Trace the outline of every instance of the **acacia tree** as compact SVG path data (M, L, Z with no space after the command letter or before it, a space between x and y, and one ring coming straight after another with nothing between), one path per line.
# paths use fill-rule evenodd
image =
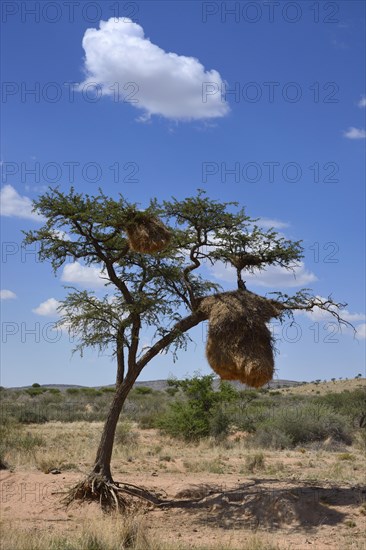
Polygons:
M197 195L181 201L174 199L159 204L152 199L145 212L164 220L171 231L172 239L166 250L153 254L140 254L131 250L124 230L132 216L138 211L138 207L121 196L116 200L105 196L101 190L97 196L79 194L72 188L67 194L55 188L40 196L34 203L34 209L46 219L42 229L25 232L25 244L40 243L40 260L50 260L55 272L68 261L82 261L85 266L97 266L105 280L106 294L101 298L91 291L70 288L60 307L60 325L65 326L78 337L76 349L81 352L87 347L94 347L101 351L111 350L116 360L116 389L104 427L92 471L84 482L78 485L71 495L76 498L97 498L106 503L119 501L121 486L112 479L111 462L115 430L124 402L143 368L160 353L170 351L175 355L179 349L185 349L189 341L188 331L207 319L207 312L199 308L203 297L220 291L220 286L210 280L208 267L220 262L235 268L239 292L248 292L244 278L246 273L271 266L280 266L287 270L293 270L302 258L301 242L287 240L273 229L264 230L235 203L221 203L209 199L203 191L198 191ZM317 307L328 311L342 323L338 308L347 304L336 304L330 297L325 300L313 296L305 289L291 296L280 293L269 299L275 307L276 317L280 319L296 310L312 310ZM150 347L143 347L141 341L142 330L147 328L153 333ZM140 494L138 490L124 484L123 488L129 493Z

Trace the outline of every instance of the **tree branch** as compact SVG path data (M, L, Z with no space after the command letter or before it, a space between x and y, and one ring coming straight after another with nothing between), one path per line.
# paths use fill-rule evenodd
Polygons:
M177 322L169 333L165 335L150 348L148 350L139 360L136 364L136 368L140 372L146 364L150 362L155 356L169 345L181 334L186 332L208 318L208 314L198 310Z

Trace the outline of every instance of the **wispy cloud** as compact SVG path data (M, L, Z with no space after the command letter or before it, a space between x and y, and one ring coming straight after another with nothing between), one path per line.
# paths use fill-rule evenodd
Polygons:
M32 212L32 202L30 198L26 196L21 196L14 187L9 184L3 186L0 192L0 200L1 204L0 211L2 216L29 219L40 222L43 222L43 217L35 212Z
M317 279L316 275L306 269L304 263L300 262L297 268L292 271L288 271L282 267L274 266L270 266L265 270L246 274L242 277L253 286L273 288L292 288L301 286L305 286L316 281ZM209 269L216 279L230 283L236 284L236 273L233 267L227 266L219 262Z
M357 105L361 108L365 108L366 106L366 97L364 94L359 101Z
M357 333L357 338L362 339L366 339L366 323L362 323L356 327Z
M85 64L86 80L78 86L80 91L88 84L98 85L104 95L112 96L115 100L127 103L143 112L141 119L146 121L153 115L158 115L175 120L202 120L225 116L229 111L229 107L222 97L221 90L226 85L217 70L206 70L198 59L165 51L145 37L143 28L127 18L111 18L107 21L101 21L99 29L91 28L87 29L84 35L82 44L85 51Z
M347 131L344 132L344 136L349 139L365 139L366 137L366 131L363 129L358 128L354 127L350 127Z
M3 289L1 290L0 291L0 299L3 300L14 299L17 297L16 294L12 291L7 289Z
M266 228L271 228L280 229L289 227L290 224L279 220L262 217L257 222L261 227Z

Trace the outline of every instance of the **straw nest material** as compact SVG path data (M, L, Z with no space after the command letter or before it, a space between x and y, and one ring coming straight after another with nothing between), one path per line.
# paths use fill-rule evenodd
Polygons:
M272 304L267 300L247 291L238 291L214 295L203 299L200 308L208 314L209 320L209 328L206 349L207 358L211 368L225 380L238 380L250 386L261 387L273 378L274 368L273 347L271 334L265 323L277 316L278 312Z
M141 213L133 219L130 220L126 230L130 249L139 253L154 253L164 250L169 245L171 238L171 233L163 223L157 218L153 216Z

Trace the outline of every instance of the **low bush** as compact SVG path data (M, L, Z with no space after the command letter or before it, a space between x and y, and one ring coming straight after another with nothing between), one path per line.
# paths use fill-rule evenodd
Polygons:
M46 392L48 390L45 388L37 387L33 387L25 390L26 393L32 397L34 397L42 394Z
M331 408L338 413L347 416L351 419L353 426L357 428L363 427L364 422L366 426L366 393L365 389L358 389L351 391L345 391L338 393L330 393L320 397L316 398L315 402L321 405L325 405Z
M136 386L133 390L133 392L137 395L144 395L151 394L153 393L153 389L149 387L141 386Z
M22 424L42 424L48 422L49 419L48 419L47 415L42 413L38 411L26 409L27 408L22 408L17 418L18 422Z
M253 473L256 471L260 471L265 469L265 458L263 453L261 452L256 452L258 453L251 454L245 457L245 471L248 472Z
M296 407L292 406L283 408L279 408L273 418L265 421L258 427L255 434L251 440L259 446L279 448L284 448L294 446L298 444L324 440L330 437L336 441L340 441L349 444L351 443L350 432L350 424L345 417L336 412L330 407L313 403L302 403Z
M173 437L181 438L187 441L196 441L204 437L213 436L217 438L224 437L228 433L231 421L229 415L225 410L225 405L238 398L238 393L229 384L221 383L218 391L214 391L213 386L214 377L210 375L200 377L196 376L192 378L176 382L176 386L181 390L183 395L175 401L169 404L167 412L161 416L158 422L159 428L164 432Z

